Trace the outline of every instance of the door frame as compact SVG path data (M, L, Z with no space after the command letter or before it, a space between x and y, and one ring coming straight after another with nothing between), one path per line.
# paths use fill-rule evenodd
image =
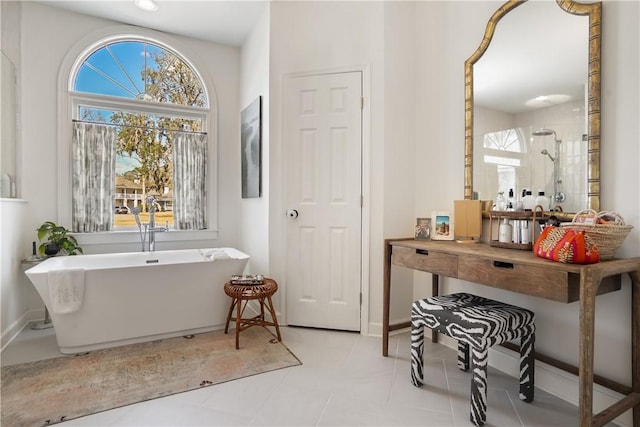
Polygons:
M281 96L284 102L285 89L288 79L302 77L353 72L360 72L362 77L362 89L363 105L361 111L361 177L362 195L361 218L361 281L360 286L362 297L360 315L360 335L369 335L370 272L370 260L369 256L370 248L370 192L371 148L370 65L359 66L332 68L303 72L287 73L283 74ZM281 309L281 316L283 324L287 324L286 301L287 284L284 282ZM287 179L287 162L281 161L281 174L284 183ZM284 135L285 129L285 109L282 103L281 108L282 125L280 134ZM286 254L287 244L286 239L284 239L284 249ZM285 260L283 264L285 271L288 267ZM286 142L283 137L283 149ZM286 199L286 194L283 194L283 199Z

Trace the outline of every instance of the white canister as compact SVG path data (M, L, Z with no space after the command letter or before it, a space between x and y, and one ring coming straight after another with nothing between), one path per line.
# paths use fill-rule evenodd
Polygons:
M533 197L532 192L531 190L527 190L524 197L523 198L523 207L525 211L531 211L535 208L536 204L536 200L534 196Z
M529 232L528 221L521 221L520 234L520 243L525 244L526 244L530 243Z
M540 190L539 189L538 195L535 200L536 205L541 205L544 211L549 211L550 207L550 203L549 198L546 197L544 191Z
M503 223L499 225L498 241L504 243L511 243L512 241L512 226L507 218L504 218L504 219Z
M511 222L512 230L512 242L516 244L522 243L520 241L521 234L520 236L520 220L514 220Z

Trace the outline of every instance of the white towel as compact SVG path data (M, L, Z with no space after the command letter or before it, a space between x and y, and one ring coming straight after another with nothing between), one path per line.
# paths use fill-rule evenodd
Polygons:
M202 255L207 259L212 261L222 259L229 259L230 257L224 249L210 249L212 250L207 250L201 251Z
M63 270L53 270L48 272L48 281L49 291L53 313L58 314L67 314L79 311L83 303L85 283L85 268L72 268Z

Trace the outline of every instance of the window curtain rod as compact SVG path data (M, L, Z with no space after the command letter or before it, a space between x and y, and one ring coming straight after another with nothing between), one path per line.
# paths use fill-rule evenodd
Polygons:
M145 129L151 130L166 131L186 133L207 135L207 132L193 131L188 131L182 130L161 128L145 126L135 125L125 125L101 122L73 119L72 121L76 123L101 124L100 125L119 127L125 127Z

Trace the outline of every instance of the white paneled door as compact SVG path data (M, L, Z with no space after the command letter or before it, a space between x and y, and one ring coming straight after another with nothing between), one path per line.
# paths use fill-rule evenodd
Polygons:
M362 72L346 72L289 78L285 81L284 100L284 154L286 161L287 242L286 305L287 324L293 325L356 331L360 330L361 276L361 222L362 202L361 198L362 120Z

